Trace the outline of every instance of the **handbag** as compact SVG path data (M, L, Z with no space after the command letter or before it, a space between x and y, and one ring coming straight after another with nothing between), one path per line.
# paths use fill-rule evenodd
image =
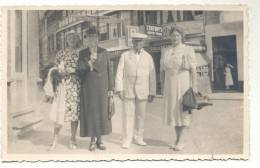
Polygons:
M110 121L115 113L115 105L113 96L109 96L108 99L108 117Z
M192 111L190 110L195 109L199 110L206 106L210 106L214 105L210 102L208 97L206 96L204 96L200 93L195 93L192 88L189 88L185 93L183 96L183 100L182 102L183 106L183 110L184 112L187 111Z
M183 96L182 105L183 103L183 110L184 112L189 110L196 109L197 109L198 106L197 103L196 97L194 92L192 88L189 88L185 93Z
M208 97L202 95L200 92L196 93L195 93L191 87L184 93L182 102L183 106L183 112L188 111L191 115L191 110L193 109L197 109L199 110L206 106L212 105L214 104L210 103ZM184 56L182 58L182 65L183 69L190 69L190 64L189 59ZM192 83L191 79L190 81L190 85Z

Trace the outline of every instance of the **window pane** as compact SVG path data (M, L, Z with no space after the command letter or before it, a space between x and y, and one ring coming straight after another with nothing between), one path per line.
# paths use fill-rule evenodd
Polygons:
M191 11L183 11L183 20L186 21L194 20L193 16Z
M195 15L202 15L203 13L203 11L195 11Z
M171 11L168 11L167 23L171 23L175 21L174 20L173 15Z
M155 11L147 11L146 14L146 24L153 25L157 23L157 12Z
M144 25L144 15L143 11L138 11L138 25Z

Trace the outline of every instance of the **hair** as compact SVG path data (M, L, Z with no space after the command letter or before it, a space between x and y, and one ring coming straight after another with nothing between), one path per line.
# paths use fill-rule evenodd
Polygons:
M77 38L77 41L76 48L79 48L81 45L82 44L81 41L79 34L75 33L71 34L68 34L67 37L69 36L73 36L73 38ZM68 46L68 40L67 42L68 38L66 38L66 46Z
M173 33L174 32L176 31L177 32L180 34L181 34L182 40L183 42L185 39L185 34L183 28L176 26L175 26L171 28L169 33L170 37Z

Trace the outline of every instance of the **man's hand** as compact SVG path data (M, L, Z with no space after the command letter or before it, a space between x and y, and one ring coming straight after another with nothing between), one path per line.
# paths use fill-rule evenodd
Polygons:
M148 97L148 101L149 103L153 102L155 96L153 95L149 95Z
M117 93L120 99L123 100L124 98L123 91L120 91Z

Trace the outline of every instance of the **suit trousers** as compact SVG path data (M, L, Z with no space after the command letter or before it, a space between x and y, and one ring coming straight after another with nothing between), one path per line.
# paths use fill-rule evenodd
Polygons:
M132 142L133 136L136 140L141 141L143 140L144 126L145 114L146 112L147 100L141 100L136 98L134 99L125 99L123 103L124 104L123 117L123 144L126 143L130 145Z

